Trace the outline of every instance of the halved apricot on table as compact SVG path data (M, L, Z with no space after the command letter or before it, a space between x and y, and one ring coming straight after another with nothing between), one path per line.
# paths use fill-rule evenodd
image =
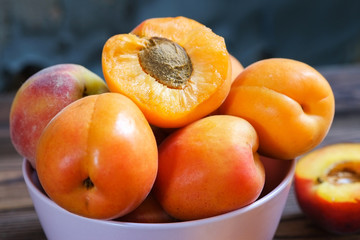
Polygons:
M297 201L302 211L315 223L326 231L339 234L347 234L360 232L360 142L340 142L318 148L299 158L296 167L294 179L294 189Z
M140 108L150 123L158 127L173 128L181 127L207 115L219 107L229 93L231 82L231 64L229 55L227 51L224 39L216 34L210 29L197 21L183 17L169 18L154 18L146 20L139 25L129 34L118 34L108 39L104 46L102 56L102 65L104 77L109 87L110 91L122 93L132 99Z

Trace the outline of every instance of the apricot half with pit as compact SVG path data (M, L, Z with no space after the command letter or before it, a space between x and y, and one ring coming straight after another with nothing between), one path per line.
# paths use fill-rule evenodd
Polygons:
M102 65L104 77L111 92L121 93L129 97L137 104L151 124L159 127L170 128L175 128L184 126L209 114L219 107L230 91L231 79L231 64L229 55L227 51L224 39L216 34L210 29L197 21L183 17L173 18L154 18L146 20L139 25L129 34L118 34L108 39L104 46L102 56Z
M360 143L339 143L337 144L329 145L314 151L300 158L296 167L294 183L296 195L299 204L304 213L316 223L329 232L342 233L351 233L360 231Z

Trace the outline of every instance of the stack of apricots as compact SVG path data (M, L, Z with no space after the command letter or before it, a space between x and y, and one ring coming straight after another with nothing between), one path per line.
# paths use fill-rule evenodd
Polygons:
M279 161L288 161L312 150L325 138L333 121L335 104L332 90L326 79L312 67L296 60L277 58L260 60L244 68L240 62L227 51L225 40L203 24L185 17L148 18L128 33L112 36L104 44L102 55L102 67L104 80L84 67L76 64L61 64L48 67L31 76L19 89L13 101L10 114L10 131L12 143L18 152L31 163L45 192L56 204L75 214L95 219L158 223L201 219L229 212L251 204L260 197L265 181L265 172L261 157L273 158Z

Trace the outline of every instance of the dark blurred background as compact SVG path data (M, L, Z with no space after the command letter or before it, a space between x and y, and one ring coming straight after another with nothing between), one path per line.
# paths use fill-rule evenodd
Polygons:
M309 64L315 67L336 64L351 64L360 62L360 0L254 0L250 1L230 0L180 0L176 1L164 0L0 0L0 92L16 90L29 76L43 68L60 63L75 63L83 65L101 76L101 51L106 40L113 35L130 31L143 20L154 17L183 16L195 19L209 27L216 33L224 37L230 53L239 59L244 66L264 58L277 57L292 58Z

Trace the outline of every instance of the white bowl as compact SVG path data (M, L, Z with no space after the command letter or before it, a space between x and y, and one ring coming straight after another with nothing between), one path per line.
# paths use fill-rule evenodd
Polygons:
M23 175L29 192L41 224L46 235L49 240L70 240L74 239L79 240L85 239L104 240L120 239L131 240L143 240L147 239L156 240L230 240L238 239L253 240L261 240L272 239L275 233L281 217L289 192L294 174L295 164L295 160L287 161L262 158L266 172L266 183L262 194L258 200L251 204L238 210L217 216L199 220L169 223L136 223L91 219L79 216L69 212L60 207L47 197L44 193L39 183L36 173L27 160L23 161Z

